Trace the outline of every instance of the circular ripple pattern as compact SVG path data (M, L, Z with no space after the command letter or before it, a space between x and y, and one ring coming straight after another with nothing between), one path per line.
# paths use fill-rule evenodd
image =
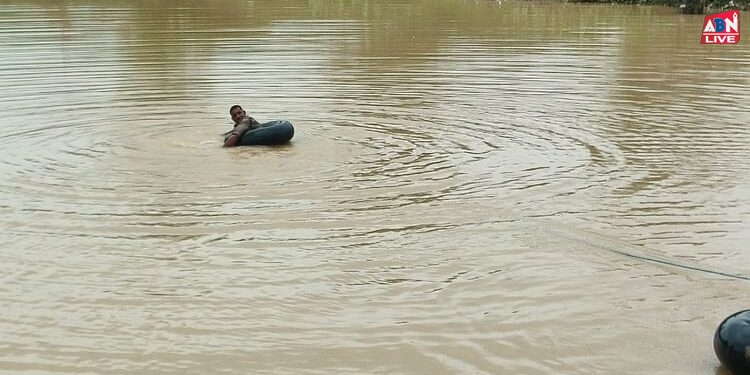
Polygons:
M210 373L252 370L263 373L657 373L700 373L699 333L683 322L698 322L709 336L715 307L737 299L725 280L634 259L670 259L674 264L740 274L747 261L748 173L748 99L742 83L748 72L747 47L738 46L719 59L703 50L673 47L692 43L693 30L656 10L484 2L385 1L381 4L282 0L267 4L232 0L210 2L112 1L10 1L0 9L0 196L0 261L5 265L0 290L5 309L0 321L0 373ZM239 103L261 122L281 118L294 122L297 133L291 146L220 149L221 134L230 128L228 107ZM639 342L661 342L665 324L673 335L645 361ZM647 35L669 35L655 42Z

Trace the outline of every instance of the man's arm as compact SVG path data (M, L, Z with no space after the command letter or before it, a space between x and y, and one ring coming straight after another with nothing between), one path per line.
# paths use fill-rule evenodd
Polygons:
M226 137L224 142L223 147L235 147L241 138L238 134L234 133L231 133Z
M235 126L233 130L225 139L223 147L233 147L237 145L241 139L242 136L246 131L250 129L250 127L247 123L243 121L239 125Z

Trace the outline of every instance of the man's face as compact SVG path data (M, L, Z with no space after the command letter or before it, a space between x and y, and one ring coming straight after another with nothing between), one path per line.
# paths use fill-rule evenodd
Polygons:
M236 107L230 111L230 115L236 126L236 124L237 124L245 117L246 113L241 107Z

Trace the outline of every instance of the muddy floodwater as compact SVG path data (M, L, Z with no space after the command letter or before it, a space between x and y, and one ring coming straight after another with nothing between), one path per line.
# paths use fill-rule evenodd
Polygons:
M723 318L750 305L750 35L743 33L739 45L700 45L703 16L679 16L675 8L456 0L294 0L250 1L0 0L0 375L21 374L577 374L725 374L712 350L713 331ZM222 133L230 129L229 106L239 104L261 122L284 118L295 124L295 139L286 146L221 148Z

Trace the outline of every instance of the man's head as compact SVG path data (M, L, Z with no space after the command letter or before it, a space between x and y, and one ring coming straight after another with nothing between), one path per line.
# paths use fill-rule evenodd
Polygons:
M246 115L246 112L244 111L240 105L233 105L230 109L230 115L236 126Z

